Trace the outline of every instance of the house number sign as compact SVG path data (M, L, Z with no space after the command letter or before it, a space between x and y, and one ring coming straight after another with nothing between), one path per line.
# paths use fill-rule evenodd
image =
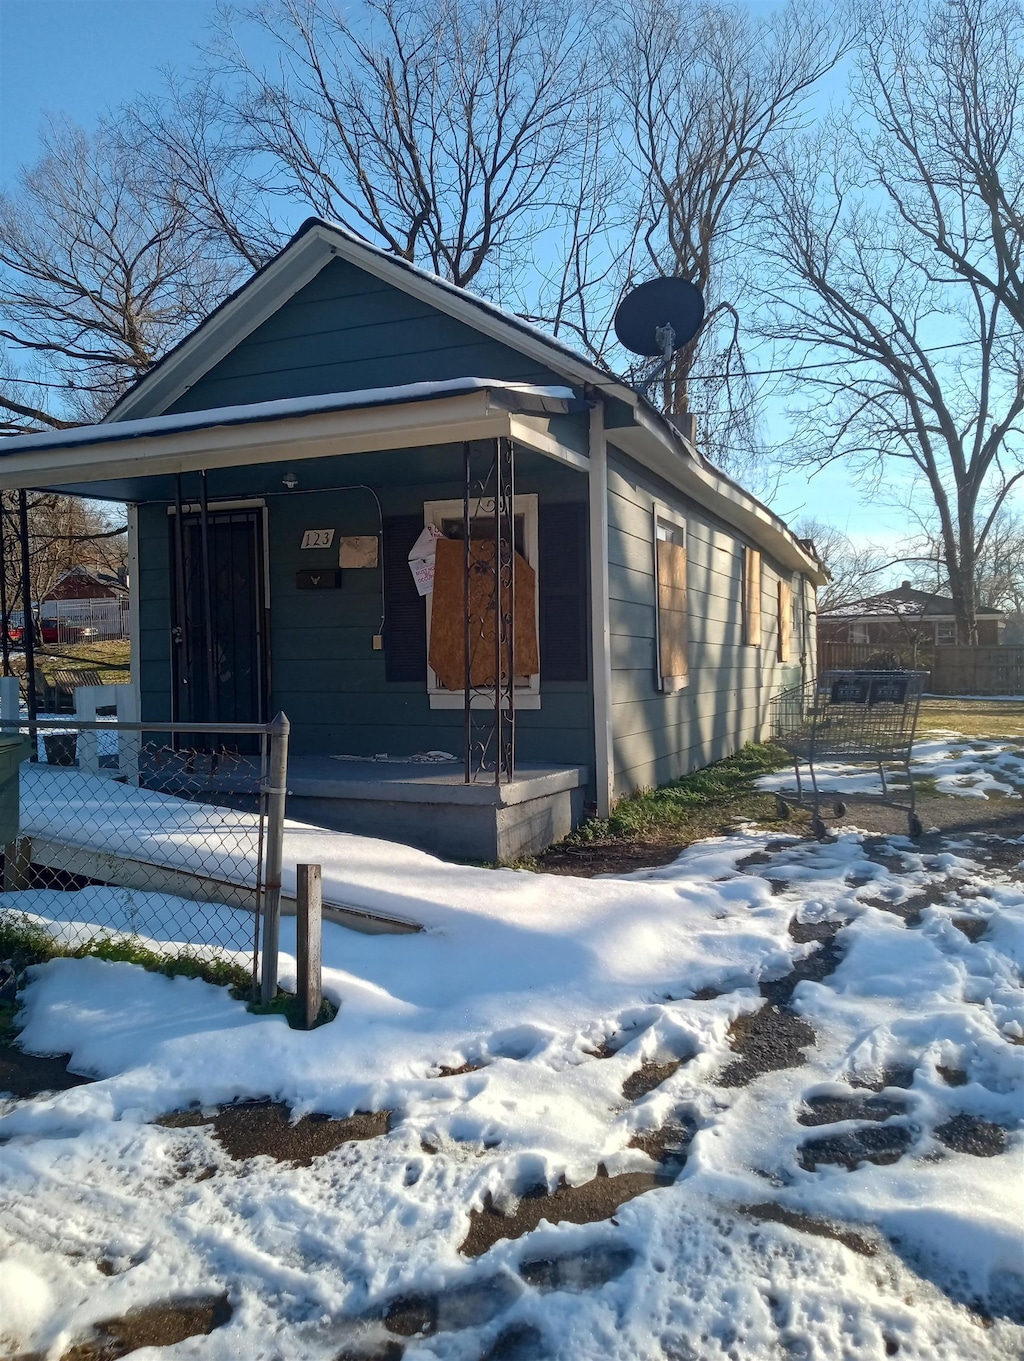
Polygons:
M332 546L336 530L332 529L306 529L303 534L300 549L327 549Z

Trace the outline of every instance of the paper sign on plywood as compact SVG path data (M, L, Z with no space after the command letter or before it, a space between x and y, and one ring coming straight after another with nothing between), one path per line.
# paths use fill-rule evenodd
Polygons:
M443 537L441 530L433 525L426 525L408 553L409 566L419 595L424 596L432 592L434 583L435 553L437 541Z

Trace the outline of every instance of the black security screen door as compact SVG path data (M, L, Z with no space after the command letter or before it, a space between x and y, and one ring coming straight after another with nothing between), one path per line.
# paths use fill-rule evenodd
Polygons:
M185 511L179 532L176 514L169 517L174 575L172 605L172 652L174 671L174 720L181 721L244 723L267 721L266 596L264 586L264 542L262 510L210 511L206 518L205 553L202 516Z

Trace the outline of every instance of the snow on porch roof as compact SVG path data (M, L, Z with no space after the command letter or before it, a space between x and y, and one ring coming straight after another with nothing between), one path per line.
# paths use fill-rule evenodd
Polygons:
M510 411L534 414L558 414L567 412L579 401L570 387L548 387L491 379L467 377L439 382L422 382L397 386L281 399L111 423L90 424L63 430L8 437L0 441L0 457L39 450L89 446L215 427L265 422L348 409L382 407L485 391Z

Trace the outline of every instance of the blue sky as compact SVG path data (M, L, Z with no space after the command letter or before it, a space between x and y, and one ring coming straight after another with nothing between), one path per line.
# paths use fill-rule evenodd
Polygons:
M160 88L162 68L189 66L216 10L216 0L0 0L0 184L9 185L21 164L29 163L37 156L40 125L48 114L67 114L88 128L104 111L142 91ZM865 504L840 469L830 469L809 480L806 473L787 476L772 499L774 508L790 520L810 514L858 537L897 542L904 532L900 517L879 504ZM767 418L778 426L780 414Z

